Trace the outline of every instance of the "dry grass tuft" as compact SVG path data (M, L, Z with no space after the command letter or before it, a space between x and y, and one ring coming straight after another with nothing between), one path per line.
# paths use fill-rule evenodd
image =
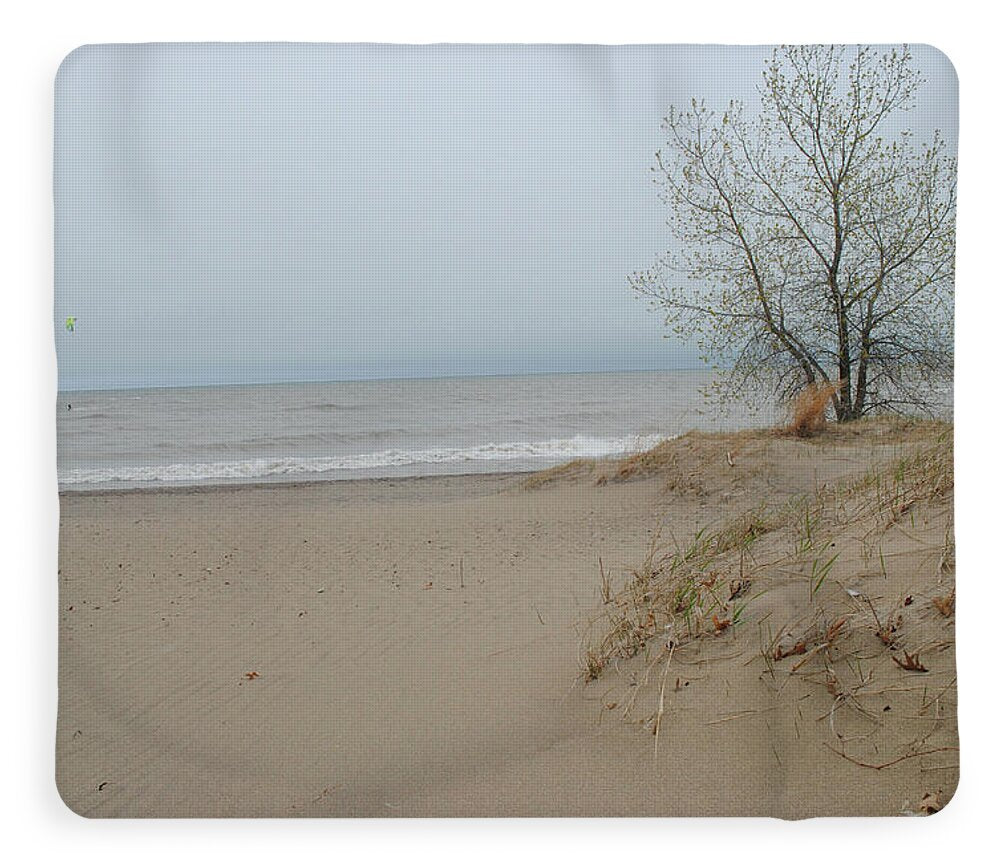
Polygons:
M829 425L822 433L822 441L831 443L840 442L848 444L854 442L859 438L873 439L883 444L924 444L930 441L950 437L953 427L951 421L893 414L874 414L860 419Z
M596 469L596 461L592 459L577 459L532 474L522 482L522 488L526 490L535 490L555 483L576 481L591 477Z
M952 496L954 487L954 457L952 432L950 428L936 436L932 445L915 448L897 458L887 466L875 468L842 487L841 496L855 501L859 514L879 515L882 528L897 522L919 504L941 502ZM947 544L942 552L939 570L944 571L953 565L954 548L952 537L950 551Z
M663 481L665 491L703 496L719 486L729 486L736 478L743 478L754 464L752 460L743 462L741 457L746 449L753 449L755 443L766 443L769 433L761 429L726 433L712 433L693 431L666 439L646 451L631 454L608 464L605 481L624 482L655 478Z
M831 383L819 384L813 383L808 385L795 397L790 406L791 420L784 431L803 438L815 435L826 427L826 413L831 401L839 388L839 383Z
M620 481L677 471L678 461L676 450L675 439L668 439L645 451L635 453L622 458L614 467L612 475L613 480Z
M749 599L745 598L753 585L753 577L745 574L742 565L749 550L768 524L759 511L739 517L716 532L698 531L685 549L665 544L659 536L653 538L642 563L628 574L621 589L613 594L602 564L602 609L589 624L587 638L590 642L583 652L584 681L596 680L612 661L630 659L662 645L659 657L702 636L720 634L740 624ZM729 571L738 576L732 580L723 578Z

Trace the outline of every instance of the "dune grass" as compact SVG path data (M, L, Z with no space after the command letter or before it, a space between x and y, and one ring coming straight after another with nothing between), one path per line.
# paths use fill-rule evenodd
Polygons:
M859 439L868 439L877 447L919 445L951 439L952 429L950 422L897 415L877 415L849 422L815 426L812 434L802 437L789 426L725 432L690 431L664 440L646 450L608 459L577 459L530 474L520 485L523 490L536 490L560 484L590 481L598 485L639 481L653 478L662 479L665 491L703 495L707 492L706 478L712 470L724 466L746 472L761 471L753 466L753 460L743 461L742 455L784 438L801 439L803 444L818 447L857 444ZM950 456L941 468L946 471L950 465Z
M909 673L925 671L919 653L936 642L927 637L936 622L943 622L954 614L954 589L916 603L910 595L882 605L858 593L850 594L834 576L848 537L860 533L865 556L874 557L875 539L896 525L904 532L917 506L946 505L953 491L951 427L934 422L916 427L894 423L893 430L905 433L909 448L860 475L777 504L761 503L711 528L699 529L681 543L660 533L653 538L640 565L628 571L617 588L601 564L601 604L584 624L581 646L581 676L585 683L600 679L610 667L630 666L625 695L614 703L628 720L641 691L660 681L659 709L638 719L657 734L663 710L664 666L678 660L683 664L686 650L726 634L757 633L758 658L777 693L789 678L811 677L831 696L830 726L841 707L852 707L864 719L872 715L871 702L888 685L876 682L871 657L879 646L887 663ZM802 612L795 621L775 625L769 594L776 584L787 585L801 583ZM939 556L938 572L943 575L954 569L954 533L948 533ZM873 435L874 422L862 422L862 434ZM887 565L879 552L879 566L884 574Z
M561 482L576 481L593 475L597 465L597 461L590 459L577 459L533 473L520 483L523 490L535 490Z

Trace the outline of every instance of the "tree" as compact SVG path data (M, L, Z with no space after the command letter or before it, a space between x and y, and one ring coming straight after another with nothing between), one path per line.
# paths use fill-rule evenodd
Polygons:
M891 118L911 107L921 79L906 48L879 54L873 47L802 46L776 49L765 67L759 105L754 112L735 100L721 116L696 99L686 111L672 108L663 123L669 146L656 154L654 171L678 250L629 278L634 291L650 300L676 334L695 338L704 357L729 368L721 386L724 398L764 389L785 398L808 384L837 383L833 403L837 420L850 420L880 409L909 410L931 406L935 384L950 380L953 362L954 246L956 165L939 133L919 144Z

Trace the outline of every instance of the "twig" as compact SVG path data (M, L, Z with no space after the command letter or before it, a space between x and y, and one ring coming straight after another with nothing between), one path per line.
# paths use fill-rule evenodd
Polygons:
M809 661L820 651L829 647L831 643L825 642L816 646L802 659L790 668L790 673L795 673L804 665Z
M705 726L724 723L754 715L773 711L790 705L788 704L780 704L775 706L758 709L750 709L744 710L706 722Z
M666 679L669 672L675 648L675 644L670 644L670 651L661 680L661 684L659 698L659 702L656 720L656 727L654 735L654 761L658 753L658 742L661 724L664 708L664 696Z
M878 633L881 634L884 630L882 624L874 607L869 597L866 595L863 596L864 600L868 605L875 619L878 629Z
M693 665L699 665L729 660L739 657L743 654L743 650L739 650L732 654L700 659L693 659L685 663Z
M849 756L842 751L838 751L832 747L829 743L824 742L824 745L834 753L854 764L861 767L877 770L882 770L906 760L944 751L959 751L959 747L940 747L900 757L888 762L877 765L863 762Z

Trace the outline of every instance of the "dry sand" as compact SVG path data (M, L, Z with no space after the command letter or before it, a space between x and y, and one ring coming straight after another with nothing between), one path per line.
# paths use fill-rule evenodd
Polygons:
M598 679L584 683L581 658L602 627L601 575L599 560L617 590L641 564L656 533L681 545L701 527L717 527L754 506L810 496L927 446L941 431L867 425L858 435L840 433L803 441L767 436L688 436L671 444L665 459L615 480L616 467L587 464L533 481L506 475L61 495L58 787L69 807L86 816L200 816L895 815L948 801L958 781L952 621L931 602L954 586L950 552L952 502L947 490L907 506L892 520L843 522L831 536L840 552L815 598L810 598L810 558L791 565L785 551L797 542L787 526L758 538L744 570L754 578L738 623L718 631L707 624L669 651L671 631L652 633L635 658L611 658ZM829 649L813 634L808 653L773 661L774 651L835 623L848 617ZM903 617L889 647L877 637L873 617ZM902 670L903 651L916 652L927 672ZM717 576L721 589L738 573L732 559Z

